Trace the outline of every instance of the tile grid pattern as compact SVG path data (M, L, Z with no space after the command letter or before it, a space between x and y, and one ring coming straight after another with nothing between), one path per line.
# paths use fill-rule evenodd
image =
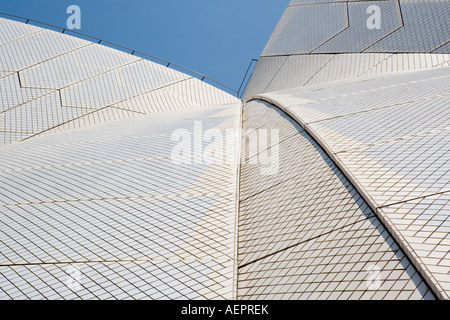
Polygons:
M240 101L239 100L199 80L174 70L140 58L86 41L55 32L0 18L1 24L5 31L0 40L0 55L6 58L0 61L0 88L2 92L0 110L0 144L6 144L35 136L47 131L57 131L92 125L143 114L150 114L167 111L236 103ZM22 32L24 37L13 38ZM33 122L20 120L33 118ZM35 50L27 50L30 45Z
M291 3L286 9L267 44L261 56L297 54L316 52L326 53L349 52L359 53L364 52L416 52L429 53L442 46L449 41L448 26L447 18L450 11L450 6L447 0L430 0L350 1L300 1L296 3ZM367 23L371 21L367 8L372 5L376 5L380 10L380 28L369 28Z
M426 284L373 212L327 155L301 127L277 108L267 103L255 100L244 105L243 142L240 188L238 296L245 299L434 299ZM247 148L244 141L253 130L269 129L284 128L279 143L272 141L267 147ZM253 160L265 152L264 148L271 152L279 148L279 167L276 174L268 176L261 173L262 163ZM369 285L369 275L371 268L379 268L380 284L376 289Z
M450 211L445 198L450 191L449 180L449 136L448 93L448 68L374 78L359 83L355 80L342 81L335 87L345 94L332 95L333 86L319 85L282 91L261 95L263 99L274 102L296 118L311 133L320 140L327 150L346 170L347 174L365 195L372 207L392 229L394 234L423 273L428 277L441 297L448 299L450 269L446 255L450 249L448 241L450 231L445 223Z
M4 19L0 19L0 82L0 217L0 299L235 299L234 251L236 204L237 152L241 105L239 100L207 84L182 73L106 47L51 31ZM173 162L173 151L178 142L174 137L175 130L183 130L189 139L183 164ZM207 146L224 156L215 162L197 161L205 159L190 150ZM204 137L208 132L231 133L209 141ZM194 133L196 123L201 123L199 139Z
M340 54L309 54L269 57L260 57L244 94L244 101L257 94L282 90L304 86L308 86L348 79L364 79L368 77L401 72L422 70L450 66L450 54L446 53L365 53L358 54L351 53L344 53Z
M450 65L449 47L450 35L447 18L450 14L450 2L445 0L434 0L430 1L418 0L364 1L316 1L298 0L290 3L276 27L255 67L244 95L245 100L257 94L357 77L426 69ZM369 29L366 22L370 19L367 10L370 5L380 7L381 25L380 29Z
M181 127L192 132L193 119L203 119L204 130L237 128L239 105L194 111L177 112L181 121L173 121L173 116L160 118L155 115L121 120L112 126L70 131L70 140L64 139L68 132L38 137L2 148L2 182L0 214L2 223L0 235L1 251L0 266L2 298L59 299L77 299L106 298L123 299L146 298L156 299L215 298L233 298L233 246L236 181L235 165L229 163L174 165L171 161L170 146L174 145L170 133ZM81 271L80 288L69 288L70 270L75 266ZM233 154L237 144L233 143L225 152ZM233 111L224 116L224 111L232 107ZM134 130L126 130L131 124Z

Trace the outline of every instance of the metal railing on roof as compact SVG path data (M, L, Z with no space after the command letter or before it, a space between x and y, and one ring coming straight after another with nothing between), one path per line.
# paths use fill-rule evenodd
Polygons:
M166 66L176 70L182 71L195 77L202 81L210 84L229 93L236 95L239 99L241 95L240 91L242 87L253 60L252 60L239 90L235 90L207 76L174 63L133 49L108 41L76 31L64 28L43 22L18 16L1 12L0 11L0 16L12 18L19 21L23 21L27 24L31 24L37 26L44 26L55 29L63 33L69 32L74 35L80 38L85 38L93 40L99 44L106 45L111 48L118 49L124 52L128 52L132 55L135 55Z
M248 78L247 77L248 74L253 63L259 61L256 59L252 59L250 62L246 72L244 76L240 86L237 92L238 92L238 96L241 100L244 93L250 79L253 73L250 74ZM244 84L245 81L245 86ZM242 89L242 94L241 92Z

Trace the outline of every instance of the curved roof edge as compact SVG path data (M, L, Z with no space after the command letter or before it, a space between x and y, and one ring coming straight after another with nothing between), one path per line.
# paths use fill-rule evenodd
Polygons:
M0 95L7 97L1 107L1 118L4 124L0 125L0 140L7 144L44 133L50 133L56 130L78 127L123 118L166 111L220 105L241 103L240 99L194 76L141 57L71 35L0 17L1 38L0 55L7 58L0 60ZM25 114L29 119L33 118L36 124L17 120ZM15 99L9 97L5 90L12 90L21 98ZM51 113L56 113L58 117L47 117Z
M58 29L61 33L66 33L70 32L70 36L89 41L94 40L99 44L105 45L110 48L124 52L159 64L184 73L191 75L196 78L230 94L236 95L236 97L239 97L239 92L210 77L172 62L153 56L149 54L108 41L92 36L43 22L2 12L0 12L0 18L4 18L13 21L20 22L49 30L56 31L50 28ZM29 22L35 23L33 25Z
M0 233L0 242L5 244L0 265L0 299L143 299L236 299L236 257L237 225L236 216L238 143L233 143L241 125L241 100L232 95L188 74L124 52L79 38L0 17L0 58L0 89L0 146L2 186L0 193L0 220L9 227ZM192 130L206 131L210 129L227 133L226 138L214 142L219 147L227 143L222 161L209 161L182 149L175 157L175 136L191 140ZM77 286L64 285L73 266L81 273ZM70 228L71 219L81 221L82 227ZM25 229L29 231L18 236Z
M252 100L260 100L265 101L277 107L297 122L323 149L326 153L335 163L364 199L394 238L423 277L425 279L435 295L440 299L447 299L442 289L440 289L433 279L432 275L424 267L420 261L420 258L408 244L406 240L395 228L395 226L391 224L386 216L381 212L368 192L363 187L356 178L340 159L336 155L321 136L316 133L298 114L290 109L280 100L269 96L265 94L258 94L245 99L244 104Z

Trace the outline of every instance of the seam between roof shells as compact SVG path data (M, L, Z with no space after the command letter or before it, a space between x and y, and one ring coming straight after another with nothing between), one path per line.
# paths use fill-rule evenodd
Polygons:
M260 100L265 101L275 106L292 118L321 146L326 153L334 162L363 198L395 240L415 267L431 289L436 297L442 300L447 299L442 292L445 292L427 269L426 266L423 266L420 259L408 244L408 243L387 217L383 215L368 192L359 184L357 179L345 165L332 151L324 139L323 139L305 122L295 113L293 112L285 105L281 101L273 99L263 94L258 94L248 98L243 101L244 105L252 100Z

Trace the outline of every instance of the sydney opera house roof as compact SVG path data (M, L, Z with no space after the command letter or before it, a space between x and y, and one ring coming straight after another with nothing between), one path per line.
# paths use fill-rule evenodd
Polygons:
M450 299L450 1L438 0L389 0L383 1L291 0L261 54L241 100L187 73L94 42L0 17L0 299L328 299L332 300L387 299Z

